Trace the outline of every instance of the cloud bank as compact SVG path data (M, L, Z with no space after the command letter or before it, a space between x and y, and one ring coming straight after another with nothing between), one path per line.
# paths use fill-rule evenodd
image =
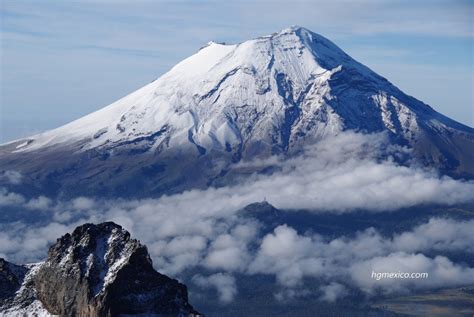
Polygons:
M474 201L474 182L458 181L445 176L441 177L434 171L414 166L399 165L395 161L408 155L409 149L390 145L386 133L368 134L345 132L333 137L328 137L315 144L306 147L302 154L289 159L275 156L265 160L258 160L236 164L234 168L261 168L270 166L277 171L269 175L254 175L236 185L202 190L191 190L178 194L150 200L130 201L122 204L129 207L143 205L145 210L150 205L154 205L157 211L194 209L197 214L226 214L254 202L261 201L265 199L278 208L289 209L305 209L317 211L348 212L360 209L374 211L387 211L424 204L436 204L449 205ZM18 204L23 199L3 190L0 194L0 203L7 204ZM73 203L77 209L90 209L94 203L89 198L77 198ZM118 202L106 201L101 208L110 208ZM43 197L41 203L48 204ZM36 205L39 201L30 203Z
M225 303L230 301L237 295L238 287L234 274L262 274L272 275L285 292L275 293L277 299L305 294L296 291L308 277L321 281L320 300L332 302L350 294L350 289L356 288L368 295L400 293L407 289L424 289L462 285L474 283L474 269L462 263L455 263L447 257L433 254L454 252L473 253L474 237L472 233L474 221L456 221L451 219L435 218L402 233L385 236L374 228L354 233L350 236L328 237L315 233L309 234L284 224L264 232L264 224L240 211L246 205L266 199L279 209L305 209L311 212L349 213L358 210L385 212L423 204L453 204L471 202L474 184L439 176L432 171L397 164L395 159L405 156L407 149L389 146L385 134L365 135L353 133L343 133L305 149L302 154L288 160L275 157L265 160L240 163L235 168L274 166L275 173L252 176L236 185L202 190L191 190L179 194L153 199L131 200L96 200L82 196L70 201L55 201L42 196L31 199L4 189L0 190L0 207L5 208L17 208L31 212L31 219L0 224L0 256L19 263L37 261L43 258L48 247L60 236L85 222L113 221L122 225L147 246L157 269L166 274L177 277L188 270L205 269L208 275L195 275L192 281L198 288L216 288L220 300ZM370 277L371 272L429 272L429 278L424 280L395 279L378 281ZM42 220L34 220L36 215L42 215Z
M340 237L328 241L319 235L301 235L293 228L282 225L264 237L255 258L248 266L249 273L274 274L281 285L288 287L298 286L306 276L328 281L324 298L328 300L337 297L329 291L343 290L343 288L330 285L336 281L342 285L354 285L368 294L383 293L401 293L415 289L426 289L470 284L474 283L474 268L454 263L444 256L427 257L423 252L436 250L453 251L474 244L474 236L465 234L467 228L474 229L474 221L458 222L444 219L432 218L429 222L407 232L391 237L384 237L373 228L357 233L355 237ZM410 273L427 272L429 278L421 280L417 279L387 279L377 280L371 277L372 272L405 272ZM434 229L439 226L445 226L449 228L447 233L439 236L422 236L423 232ZM409 235L417 245L412 245L410 241L404 239ZM453 247L452 241L460 242L457 246ZM472 254L472 247L466 250Z

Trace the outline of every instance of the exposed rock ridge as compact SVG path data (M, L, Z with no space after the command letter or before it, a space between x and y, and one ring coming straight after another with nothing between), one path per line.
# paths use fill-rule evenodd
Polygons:
M21 315L19 311L38 316L52 315L85 317L92 316L127 316L131 315L150 316L202 316L189 304L186 286L154 270L147 248L137 240L130 238L130 234L120 226L111 221L99 224L85 224L76 228L73 233L62 236L50 249L46 261L34 266L18 266L0 259L0 279L2 283L0 291L0 314L5 313ZM18 297L21 293L25 293L22 297Z

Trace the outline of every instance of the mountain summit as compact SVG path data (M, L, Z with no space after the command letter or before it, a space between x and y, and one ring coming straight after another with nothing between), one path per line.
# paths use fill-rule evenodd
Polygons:
M124 184L131 182L140 193L145 186L150 193L163 193L206 184L226 173L234 162L276 154L291 154L308 141L312 142L345 130L354 130L367 133L387 131L392 142L412 147L415 158L424 164L455 176L474 177L474 130L439 114L426 104L405 94L384 78L353 59L328 39L301 27L292 27L276 33L237 44L222 44L210 42L195 54L179 63L168 72L153 82L108 106L98 111L56 129L28 138L11 142L0 147L0 169L18 171L31 176L30 185L34 187L62 188L66 193L75 193L79 182L85 194L131 194Z
M130 238L130 234L120 226L111 221L99 224L85 224L76 228L73 233L64 235L50 248L45 262L23 266L10 263L0 258L0 316L7 316L135 316L165 316L196 317L203 316L194 310L188 301L188 295L186 286L154 270L147 248L138 241Z

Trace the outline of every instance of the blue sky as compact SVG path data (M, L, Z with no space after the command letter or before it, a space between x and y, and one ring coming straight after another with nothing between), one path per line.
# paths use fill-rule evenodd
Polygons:
M474 123L474 84L473 30L474 2L469 1L262 1L27 1L1 0L1 40L0 143L56 127L105 106L160 76L179 61L195 52L210 40L230 42L237 42L271 33L292 25L304 26L331 39L351 56L370 67L409 94L429 104L440 112L472 127Z

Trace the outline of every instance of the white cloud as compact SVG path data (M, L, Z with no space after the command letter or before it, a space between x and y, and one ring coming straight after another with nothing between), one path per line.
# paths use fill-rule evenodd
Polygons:
M38 196L38 197L31 199L25 204L25 207L29 209L45 210L51 207L52 207L53 202L50 198L43 196Z
M405 232L394 237L392 245L393 249L403 250L407 252L411 252L429 249L438 250L446 250L457 251L474 252L474 220L460 222L452 220L436 218L431 218L428 223L421 225L410 232Z
M118 203L113 201L97 202L89 198L83 197L76 198L62 210L86 211L98 208L98 204L102 204L101 209L107 208L113 219L123 220L129 209L137 216L150 217L157 213L161 214L173 210L179 213L191 210L202 219L216 214L229 215L248 204L266 199L277 208L292 209L305 209L317 211L348 212L360 209L375 211L388 211L423 204L437 204L448 205L473 201L474 183L455 180L448 177L439 177L435 172L417 167L400 166L393 161L393 157L404 156L408 149L390 145L384 133L367 135L350 132L345 132L333 137L329 137L306 148L303 154L286 160L280 157L272 157L267 160L260 160L236 164L235 168L274 166L277 171L270 175L253 175L236 185L202 190L190 190L179 194L153 199L124 201ZM153 234L174 236L177 230L195 230L199 232L212 230L212 217L200 223L199 229L193 222L193 218L182 218L170 217L160 221L159 226L163 229ZM19 204L22 197L9 197L10 193L3 191L3 204Z
M90 209L94 207L94 200L91 199L86 197L79 197L72 200L72 208L78 210L85 210Z
M13 260L23 260L22 263L36 262L45 258L47 249L61 236L68 232L71 232L78 225L83 223L73 223L66 225L54 222L44 226L30 226L21 223L5 224L0 224L0 252L5 258Z
M228 233L222 234L213 239L210 248L206 257L204 260L204 265L209 268L214 269L222 269L228 271L234 271L239 270L247 265L250 257L248 251L248 245L251 240L256 238L258 231L257 225L252 222L249 223L239 224Z
M459 221L435 218L408 231L386 237L372 228L357 233L353 236L344 236L328 239L318 234L302 235L296 229L282 224L260 239L258 224L239 215L225 213L202 216L193 212L162 213L158 208L145 214L143 204L128 202L129 206L114 206L100 212L100 208L92 214L86 214L76 221L54 222L44 227L18 223L0 226L0 254L8 259L23 262L36 261L45 257L47 247L63 234L72 231L74 227L85 222L98 222L109 220L121 210L122 223L130 223L133 235L147 245L157 270L172 276L178 276L185 270L202 268L222 274L212 278L196 277L196 284L205 287L216 287L222 301L229 301L236 293L235 282L230 274L237 272L244 274L267 274L275 276L278 283L288 289L299 288L306 278L313 277L325 283L321 288L321 300L332 301L345 295L347 288L357 287L368 294L400 292L404 289L424 289L463 285L474 282L472 278L474 270L441 257L430 258L422 253L448 251L473 252L474 236L470 234L474 221ZM426 280L406 281L395 280L377 281L370 277L371 271L394 272L429 272L430 278ZM177 227L171 230L167 222L173 217L186 220L187 229ZM274 295L281 299L297 296L292 293L279 293Z
M346 287L341 284L334 282L331 283L320 288L323 293L322 297L321 295L321 300L329 302L334 302L339 299L347 295L347 291Z
M430 258L422 254L409 254L402 252L397 252L382 256L373 258L354 263L349 269L352 280L364 291L370 294L379 291L386 294L394 293L408 293L414 289L429 289L467 285L474 283L474 268L467 267L454 263L444 256L437 256L434 258ZM399 272L412 273L428 273L428 278L424 279L405 278L401 279L383 279L377 280L371 277L372 272L391 272L395 273Z
M287 302L292 300L296 298L306 297L311 294L311 293L312 292L305 288L283 288L279 290L274 294L275 299L279 301Z
M166 267L168 274L177 274L189 267L197 266L201 261L207 246L208 241L206 237L195 235L191 235L189 236L178 236L168 241L164 240L159 240L148 245L149 252L154 255L157 260L154 264L159 267Z
M232 301L237 294L237 290L234 276L222 273L217 273L212 275L208 276L197 275L193 277L193 282L199 286L205 288L214 287L218 293L219 299L222 303L227 303Z
M249 273L274 274L282 285L289 287L297 286L308 276L330 281L336 280L341 284L348 283L356 286L371 295L379 291L385 293L402 292L406 290L467 285L474 282L474 268L454 263L444 256L428 257L420 252L433 251L456 251L473 252L474 236L466 233L474 226L474 221L457 221L433 218L428 223L418 226L411 231L385 238L372 228L358 233L353 237L341 237L326 241L321 235L299 235L294 228L282 225L264 237L254 261L249 265ZM407 273L428 272L428 279L391 279L377 280L371 277L372 272L403 272ZM336 292L342 294L343 288L334 286L322 289L328 295L323 295L323 300L331 300ZM446 227L448 232L439 231L435 234L425 234L432 230L440 229ZM409 241L404 239L409 236Z
M16 208L43 209L51 218L51 223L17 223L0 224L0 254L15 262L22 263L43 259L47 249L58 237L85 222L116 221L147 245L156 268L165 274L176 276L189 269L203 268L212 273L222 274L212 278L197 277L197 284L221 288L220 295L224 302L236 294L235 282L230 274L269 274L275 276L278 283L289 289L300 286L307 277L317 278L323 282L321 299L330 301L344 295L344 288L358 287L369 293L380 291L397 292L403 287L429 288L438 285L453 286L468 282L470 278L460 279L461 274L472 274L471 269L444 258L430 258L423 253L452 251L473 252L474 239L471 233L474 221L459 221L436 218L409 231L386 237L373 228L356 233L352 236L342 236L329 239L317 234L302 234L290 226L282 225L262 237L262 225L238 211L242 207L265 198L277 207L288 209L307 209L311 212L353 212L354 208L380 212L427 203L454 204L472 200L473 183L453 180L423 169L397 165L390 157L404 154L406 149L388 146L384 135L363 135L352 133L345 133L307 148L304 154L285 161L277 157L259 161L240 163L237 167L277 166L273 175L254 175L235 186L188 191L155 199L103 201L82 197L69 201L52 201L44 197L29 199L17 194L0 189L0 204ZM385 265L391 269L397 269L397 263L404 263L406 269L426 269L441 282L419 281L416 285L397 281L378 283L365 276ZM300 296L294 292L279 293L277 297Z
M394 163L389 157L404 155L407 149L389 146L385 134L366 135L348 132L326 139L306 148L305 154L289 160L282 160L275 163L275 158L271 158L269 163L264 161L256 162L263 165L269 164L279 167L281 171L268 175L255 177L252 181L230 189L235 196L239 194L245 202L262 200L264 197L276 207L294 209L331 210L337 212L345 212L358 209L363 209L376 211L397 209L425 203L453 204L459 202L473 200L474 183L456 181L447 177L439 178L434 172L418 168L401 166ZM389 155L388 160L378 161L376 157L382 155Z
M19 205L21 205L25 203L25 199L22 195L15 193L7 191L5 188L0 188L0 206Z
M259 252L257 254L254 261L249 265L249 273L275 274L279 283L289 287L295 286L299 284L304 276L315 276L322 275L324 267L323 259L318 257L318 252L316 243L311 237L299 236L294 228L283 225L276 228L273 233L265 236L262 241Z
M23 176L20 172L11 170L7 170L5 171L1 171L0 174L0 181L5 181L10 184L16 185L21 184L23 177Z

